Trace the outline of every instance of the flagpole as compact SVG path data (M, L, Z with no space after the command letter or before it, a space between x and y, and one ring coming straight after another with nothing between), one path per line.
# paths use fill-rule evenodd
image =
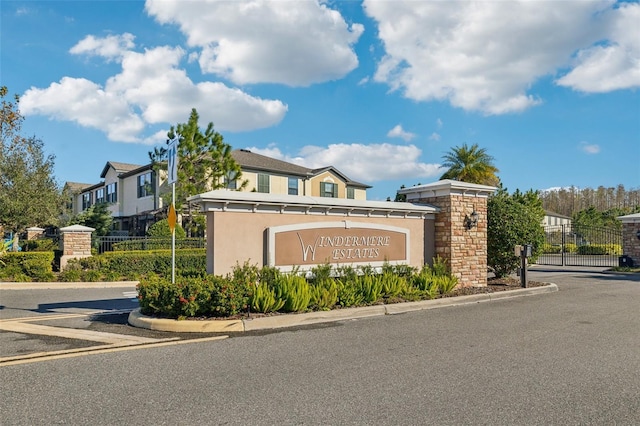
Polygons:
M174 224L172 231L172 284L176 283L175 282L175 234L176 230ZM172 185L172 206L175 212L175 181Z

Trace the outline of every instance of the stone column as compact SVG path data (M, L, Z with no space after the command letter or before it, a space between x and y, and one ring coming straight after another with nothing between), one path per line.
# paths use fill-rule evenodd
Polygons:
M44 233L45 229L37 227L31 227L26 229L27 233L27 240L32 240L39 239L43 237L44 237Z
M633 261L634 267L640 266L640 213L633 214L619 217L618 218L622 223L623 230L622 232L623 246L623 255L629 256Z
M80 225L73 225L60 229L60 247L62 254L60 261L60 270L64 270L69 260L72 259L91 257L91 233L96 229Z
M472 286L487 286L487 200L489 195L495 192L495 187L473 184L450 180L443 180L434 183L401 189L399 193L407 195L407 202L429 204L439 208L435 221L435 254L447 261L453 275L459 279L459 286L463 287ZM478 218L476 223L471 223L474 216Z

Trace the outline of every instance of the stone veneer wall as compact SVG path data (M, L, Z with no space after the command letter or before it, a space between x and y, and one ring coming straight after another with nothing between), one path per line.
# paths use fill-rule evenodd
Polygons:
M640 239L638 239L637 234L640 230L640 219L635 222L629 222L623 223L623 230L622 234L623 238L623 254L628 256L632 258L634 266L640 266Z
M451 195L422 198L414 201L430 204L440 208L440 212L436 214L435 227L435 255L447 260L452 272L460 280L460 286L487 286L487 198L452 194ZM474 210L478 213L479 217L477 226L469 230L464 227L465 216L470 215Z
M74 225L60 229L60 247L62 254L60 261L60 269L63 270L70 259L89 257L91 256L91 234L95 229L79 225Z

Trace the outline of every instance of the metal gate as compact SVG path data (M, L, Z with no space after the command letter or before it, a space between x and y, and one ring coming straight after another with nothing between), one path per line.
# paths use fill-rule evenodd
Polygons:
M618 266L619 258L622 254L622 231L617 229L580 226L569 224L550 226L545 227L546 240L541 254L536 261L536 264L566 266L580 266L609 267Z

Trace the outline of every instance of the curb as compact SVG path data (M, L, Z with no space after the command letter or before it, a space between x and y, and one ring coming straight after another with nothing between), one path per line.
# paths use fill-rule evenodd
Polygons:
M114 281L112 282L4 282L0 283L0 290L29 290L52 289L84 289L107 288L111 288L136 287L139 281Z
M194 333L211 332L243 332L283 328L300 326L385 315L389 315L452 306L457 306L502 300L520 297L554 292L558 291L557 285L551 282L544 286L474 295L461 296L421 301L384 305L379 305L323 311L281 315L249 319L227 320L177 320L144 316L138 308L130 313L128 323L133 326L158 331Z

